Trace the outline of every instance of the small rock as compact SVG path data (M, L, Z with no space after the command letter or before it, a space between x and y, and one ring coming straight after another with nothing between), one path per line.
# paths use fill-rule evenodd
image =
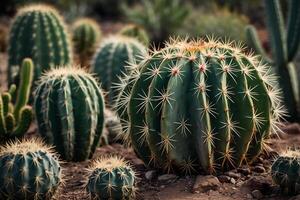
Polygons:
M245 182L241 181L237 183L236 184L237 187L241 187L244 183Z
M236 180L233 178L231 178L230 181L232 184L236 184Z
M265 168L263 167L264 166L258 165L254 167L253 170L255 172L260 173L264 173L265 172Z
M248 193L246 196L247 199L252 199L252 195Z
M224 175L219 175L221 176L218 176L219 181L222 183L227 182L225 183L229 183L231 180L232 179L228 176Z
M153 180L157 175L156 171L154 170L149 170L151 171L147 171L145 174L145 178L148 180Z
M237 179L241 178L241 174L239 173L238 173L232 171L228 171L230 172L226 172L225 175L229 176L229 177Z
M252 190L252 196L257 199L259 199L263 198L263 194L258 190L254 190L253 192Z
M212 175L202 176L201 175L197 176L197 177L193 187L193 192L199 191L202 192L206 192L210 190L217 190L221 184L217 177L216 177Z
M272 185L272 180L270 176L266 177L260 176L255 176L251 178L245 182L245 185L249 187L254 190L259 190L261 191L266 195L272 192L272 188L271 183Z
M165 183L168 182L173 182L174 181L179 177L174 174L165 174L163 175L162 175L158 177L158 181L161 182Z
M249 168L247 167L243 168L238 168L238 170L237 171L242 174L246 176L250 174L251 172Z

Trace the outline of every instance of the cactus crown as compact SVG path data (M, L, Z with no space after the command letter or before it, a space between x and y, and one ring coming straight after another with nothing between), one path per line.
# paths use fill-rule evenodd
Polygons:
M114 170L114 169L128 167L129 165L129 163L128 162L124 160L124 158L117 156L111 156L107 157L102 157L94 161L91 165L89 169L89 171L94 171L92 170L98 169L108 171L110 172Z
M87 76L90 78L94 78L92 74L88 73L86 69L82 68L81 68L78 66L71 66L65 65L67 66L59 66L50 70L49 70L46 72L44 72L39 81L40 82L44 82L42 81L47 80L53 78L59 78L70 75L80 75Z

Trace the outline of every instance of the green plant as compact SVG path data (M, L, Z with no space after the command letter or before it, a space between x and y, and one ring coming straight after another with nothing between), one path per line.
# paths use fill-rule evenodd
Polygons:
M91 19L87 18L81 18L77 20L76 20L73 25L73 42L76 54L78 55L79 61L81 66L86 66L90 64L88 62L90 58L94 53L96 48L96 44L100 41L101 33L100 27L97 23L97 22Z
M135 38L145 45L145 46L149 46L149 37L146 31L141 27L137 25L133 24L131 24L124 26L119 32L119 34L126 36Z
M178 40L169 42L164 49L154 52L150 57L146 57L137 67L133 67L131 75L124 78L117 108L120 112L125 106L125 112L120 116L123 121L129 120L126 127L128 131L124 135L132 145L138 156L147 164L154 167L161 167L168 170L173 169L179 169L187 173L194 171L198 172L199 167L209 174L219 169L224 170L237 167L244 163L254 161L264 147L267 137L278 129L278 121L284 113L280 104L280 95L273 81L273 75L269 73L267 66L261 64L257 58L243 53L239 45L209 39L196 41Z
M52 150L52 149L46 146L40 140L25 140L7 144L6 146L0 148L0 199L21 199L28 200L32 199L41 200L48 199L50 200L55 193L58 187L62 181L61 174L60 164Z
M10 84L18 82L19 77L20 65L23 59L27 57L32 59L35 65L34 76L34 80L38 79L42 72L52 67L59 65L63 65L71 62L72 58L69 38L63 21L55 9L45 5L40 4L36 5L27 6L19 10L15 18L10 31L9 46L8 52L9 58L8 65L8 80Z
M288 150L285 152L276 159L272 165L271 170L272 178L274 182L280 186L283 193L292 194L299 193L300 175L299 177L300 163L300 156L299 151L295 150Z
M122 199L127 200L134 199L135 193L135 174L129 165L123 158L115 157L109 157L107 158L102 158L98 160L93 163L89 170L91 171L88 182L86 188L92 199L111 199L120 200Z
M116 96L117 92L113 87L113 83L118 83L118 78L122 73L126 73L125 67L127 64L127 62L131 62L138 61L138 59L146 54L146 48L139 42L136 39L119 35L111 36L102 41L101 45L97 51L91 66L91 71L96 74L96 75L100 80L103 88L108 92L109 92L108 97L110 104Z
M40 82L36 89L34 106L40 134L46 139L46 142L54 145L58 153L60 153L63 159L70 161L82 161L91 157L99 143L104 124L104 98L100 89L95 79L89 74L82 69L67 66L50 70L41 77Z
M10 87L9 91L1 93L0 104L0 143L4 143L11 139L20 138L26 133L30 126L33 116L31 107L27 105L29 99L33 76L33 72L34 68L31 59L27 59L29 58L23 60L21 69L19 87L16 95L16 87L13 83ZM15 102L15 105L12 103Z
M263 48L258 38L257 32L253 26L248 26L246 31L248 42L255 52L261 55L265 63L271 64L276 72L277 71L279 84L282 89L284 103L287 108L290 120L293 121L299 120L299 113L298 109L299 99L298 82L297 73L293 61L296 55L299 46L300 40L300 1L296 0L290 0L289 3L288 23L286 32L284 29L284 20L281 8L280 1L274 0L265 0L265 5L267 20L267 27L269 31L270 41L272 52L272 58L270 58Z

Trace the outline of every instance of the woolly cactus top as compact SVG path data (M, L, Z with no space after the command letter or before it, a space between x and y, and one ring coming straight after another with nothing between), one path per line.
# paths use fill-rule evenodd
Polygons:
M93 27L98 30L99 29L100 31L100 27L96 21L90 18L81 18L77 20L73 23L73 27L75 27L75 28L79 26L87 24Z
M115 169L120 168L125 168L129 166L128 162L125 161L124 158L123 158L116 156L112 156L108 157L103 157L94 161L90 167L89 169L91 170L100 169L111 172L112 171Z

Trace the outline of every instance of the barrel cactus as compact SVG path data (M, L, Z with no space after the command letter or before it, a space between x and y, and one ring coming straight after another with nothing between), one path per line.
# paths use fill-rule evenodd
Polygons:
M102 132L104 124L104 101L102 93L95 79L88 73L82 69L65 66L67 67L56 68L49 71L42 76L36 90L34 105L38 124L39 132L45 139L47 143L54 145L58 153L60 153L63 159L70 161L82 161L92 157L95 150L98 145Z
M267 66L263 65L255 56L244 54L240 46L208 38L193 41L183 40L175 40L170 42L161 50L154 51L150 57L146 57L138 66L133 65L131 76L125 76L119 97L117 108L122 120L127 121L126 128L128 133L123 133L125 138L130 142L138 156L148 165L169 170L181 170L187 173L200 172L196 169L202 168L206 173L212 173L216 170L225 170L237 167L244 163L248 163L254 160L265 146L266 139L273 131L277 131L279 122L284 113L280 100L280 94L274 83L274 78Z
M135 195L135 173L124 159L119 157L110 157L106 158L102 158L98 160L93 163L89 170L90 174L88 182L86 188L92 199L102 199L129 200L134 199Z
M33 199L38 200L51 199L62 181L60 164L52 150L40 141L35 139L36 140L26 140L10 143L5 146L0 148L0 199L16 199L29 200Z
M31 59L28 58L23 60L21 69L19 86L17 91L15 84L11 85L9 91L2 93L0 99L0 143L4 143L11 139L20 138L26 133L30 126L33 117L32 108L27 105L29 99L33 76L33 72L34 68ZM15 102L15 104L12 103Z
M119 34L126 36L135 38L145 45L146 46L148 46L150 41L149 42L149 37L145 30L141 27L137 25L133 24L130 24L125 26L120 30Z
M9 45L8 56L9 54L8 79L10 84L18 82L20 65L23 59L27 57L31 58L35 65L35 72L34 79L37 79L43 71L57 65L63 65L71 62L72 58L69 38L63 21L61 17L55 9L45 5L40 4L36 5L27 6L19 10L15 18L10 31Z
M91 71L96 74L96 75L100 80L104 89L109 92L108 97L109 103L113 102L117 92L114 88L112 83L118 83L118 78L122 73L126 73L125 65L129 62L133 62L138 60L140 56L144 56L146 54L146 50L144 46L135 39L123 36L110 36L110 37L102 41L101 45L97 51L91 66Z
M86 61L88 61L93 54L95 50L96 46L100 40L101 34L100 26L97 23L97 22L92 19L86 18L81 18L77 20L76 20L73 25L73 42L76 54L78 55L79 63L80 61L81 66L86 66L90 64Z

